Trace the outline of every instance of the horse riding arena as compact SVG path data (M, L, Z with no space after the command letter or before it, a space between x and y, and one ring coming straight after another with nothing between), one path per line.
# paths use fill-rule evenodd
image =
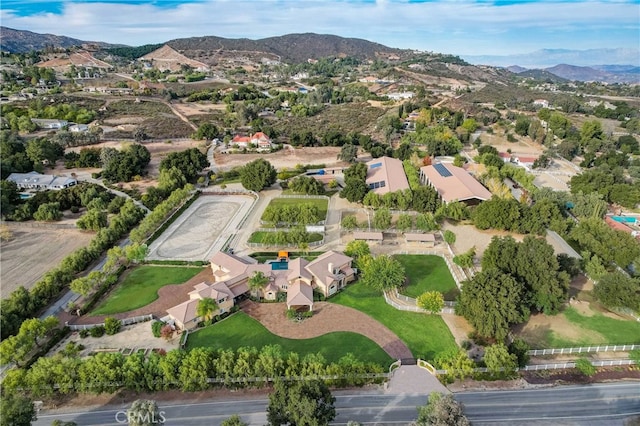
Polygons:
M233 236L241 225L242 220L247 216L253 206L255 198L250 195L231 194L227 195L210 194L204 193L150 245L148 259L153 260L164 260L207 261L213 253L222 249L229 238Z

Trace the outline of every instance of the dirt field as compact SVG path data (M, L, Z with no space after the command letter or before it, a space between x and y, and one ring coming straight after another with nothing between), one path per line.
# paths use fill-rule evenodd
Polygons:
M149 151L151 155L151 159L146 169L148 174L142 180L123 184L126 188L131 188L134 184L142 190L147 187L158 184L156 180L159 174L159 166L162 159L172 152L183 151L192 148L201 148L204 142L190 139L175 140L170 143L162 142L154 142L144 143L144 145ZM59 175L70 175L75 172L78 175L95 172L101 169L66 169L63 162L59 160L52 172ZM88 146L92 148L100 148L107 147L121 149L130 142L123 142L109 141L94 145ZM78 152L82 149L87 147L74 147L66 149L67 152L71 151Z
M206 114L210 113L214 111L225 111L227 105L223 103L218 104L206 103L172 103L173 108L181 113L186 116L190 116L197 115Z
M521 137L517 135L513 135L518 139L518 142L508 142L504 136L498 133L490 134L483 132L480 136L483 145L492 145L500 152L506 152L509 148L514 155L541 155L544 151L543 147L533 142L527 137Z
M75 250L89 244L94 234L71 229L66 230L42 228L20 227L11 227L14 237L11 241L2 244L0 260L0 293L4 298L12 291L21 285L28 289L32 287L44 274L55 266L66 256Z
M481 259L482 255L494 236L498 236L503 237L509 235L513 237L517 241L522 241L525 235L511 233L506 231L488 230L484 231L476 229L473 225L453 225L449 222L445 222L442 227L442 231L450 230L456 234L456 241L452 246L452 248L457 255L465 252L475 246L476 250L476 257Z
M337 156L342 148L336 147L303 147L305 148L285 149L275 153L265 154L216 154L215 159L216 165L224 170L228 170L237 166L243 166L247 163L259 158L263 158L271 163L277 169L288 168L292 169L299 164L323 164L328 167L329 166L338 164Z

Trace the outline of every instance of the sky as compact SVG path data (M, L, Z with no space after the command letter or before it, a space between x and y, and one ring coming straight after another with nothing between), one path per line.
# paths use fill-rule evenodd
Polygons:
M255 39L292 33L310 32L360 38L399 48L406 48L460 55L500 55L521 54L543 49L555 49L640 48L640 0L597 0L589 1L567 0L186 0L1 0L0 25L12 28L66 36L89 41L97 41L134 46L163 42L178 38L213 35L222 37Z

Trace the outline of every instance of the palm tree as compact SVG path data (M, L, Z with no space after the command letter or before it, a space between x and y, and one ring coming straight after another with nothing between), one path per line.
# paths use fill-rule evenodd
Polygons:
M212 319L214 313L218 308L218 304L214 299L210 298L204 298L199 301L196 309L196 313L199 317L203 318L204 321L208 321Z
M264 275L261 271L257 271L248 279L248 285L254 297L258 297L258 291L264 288L265 285L269 282L269 278Z

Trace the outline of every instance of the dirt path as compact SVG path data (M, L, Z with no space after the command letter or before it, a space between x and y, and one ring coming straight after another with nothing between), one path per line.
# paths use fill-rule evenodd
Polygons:
M284 303L258 303L250 301L244 301L241 306L243 311L260 322L271 332L282 337L296 339L303 339L317 337L327 333L341 331L358 333L367 337L375 342L394 359L400 359L413 358L411 351L394 333L382 324L363 313L351 308L327 302L316 302L313 307L314 313L313 317L298 323L293 322L286 318Z

